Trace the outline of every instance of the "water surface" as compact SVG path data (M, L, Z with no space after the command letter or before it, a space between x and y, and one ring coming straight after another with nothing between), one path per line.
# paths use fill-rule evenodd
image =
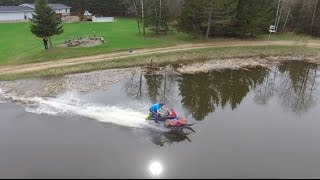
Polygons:
M69 91L53 97L22 97L12 94L0 93L2 104L0 104L0 178L7 178L320 178L320 155L319 88L319 70L317 65L303 62L286 62L269 69L259 68L243 70L230 70L192 75L144 75L136 74L109 87L88 93ZM160 101L176 110L178 115L185 117L191 123L196 123L193 127L196 132L188 135L189 140L185 137L170 133L163 129L145 123L144 119L149 104ZM12 102L4 96L16 96L19 101Z

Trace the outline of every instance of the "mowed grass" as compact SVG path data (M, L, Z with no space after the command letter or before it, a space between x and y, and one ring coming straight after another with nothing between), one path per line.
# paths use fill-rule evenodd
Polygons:
M147 32L147 36L139 35L136 21L133 19L116 19L116 22L103 23L83 22L67 23L63 23L64 33L60 35L52 37L53 46L48 52L44 51L42 39L37 37L30 32L30 23L0 23L0 65L16 64L20 64L65 58L77 57L90 55L114 51L131 49L170 46L178 44L195 41L185 35L178 33L171 34L166 36L162 35L156 37L152 32ZM65 39L69 38L88 37L93 37L93 31L95 31L97 37L103 37L107 43L92 47L63 48L58 46L64 43Z
M143 48L150 48L170 46L186 43L199 43L205 40L201 38L197 39L193 39L187 35L177 32L167 35L156 35L152 32L147 31L145 36L139 34L137 24L135 19L130 19L116 18L116 22L103 23L83 22L67 23L63 23L64 33L60 35L52 37L53 47L46 51L44 49L42 39L37 37L30 32L30 23L0 23L0 66L9 65L13 65L30 63L67 58L78 57L123 50ZM68 48L58 47L68 38L89 37L93 37L93 31L95 31L97 37L103 37L107 43L92 47L80 47ZM205 42L211 41L217 42L243 40L247 41L250 40L267 40L269 35L260 35L254 39L250 38L245 39L243 38L238 39L230 38L212 38ZM310 40L310 38L293 35L288 35L272 35L270 40Z

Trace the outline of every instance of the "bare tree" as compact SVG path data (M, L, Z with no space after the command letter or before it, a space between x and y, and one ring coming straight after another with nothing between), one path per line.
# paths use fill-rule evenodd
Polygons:
M316 0L316 3L315 4L313 13L312 18L311 28L310 33L312 33L314 22L316 12L318 4L318 0Z
M291 3L287 14L286 19L284 24L283 29L285 29L288 19L290 12L292 6L294 1L292 0L291 1Z
M212 0L209 0L209 8L208 23L206 33L206 39L208 39L210 31L211 22L212 18L213 4Z
M144 0L141 0L141 12L142 12L141 16L143 27L143 33L145 36L145 21L144 23L145 19L144 16L145 18L144 13Z

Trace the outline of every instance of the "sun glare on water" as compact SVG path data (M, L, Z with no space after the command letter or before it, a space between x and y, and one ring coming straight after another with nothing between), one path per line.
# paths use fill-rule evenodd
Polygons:
M162 164L159 162L155 161L151 163L149 167L149 170L153 176L158 176L162 173L163 169Z

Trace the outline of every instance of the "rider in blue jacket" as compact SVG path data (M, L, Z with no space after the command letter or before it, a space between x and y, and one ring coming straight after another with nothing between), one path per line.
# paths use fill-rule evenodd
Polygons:
M160 114L159 111L160 109L164 109L163 106L165 104L161 103L157 103L157 104L150 105L152 106L149 108L150 113L151 111L152 116L155 120L155 123L159 124L159 122L158 122L160 117L159 114Z

